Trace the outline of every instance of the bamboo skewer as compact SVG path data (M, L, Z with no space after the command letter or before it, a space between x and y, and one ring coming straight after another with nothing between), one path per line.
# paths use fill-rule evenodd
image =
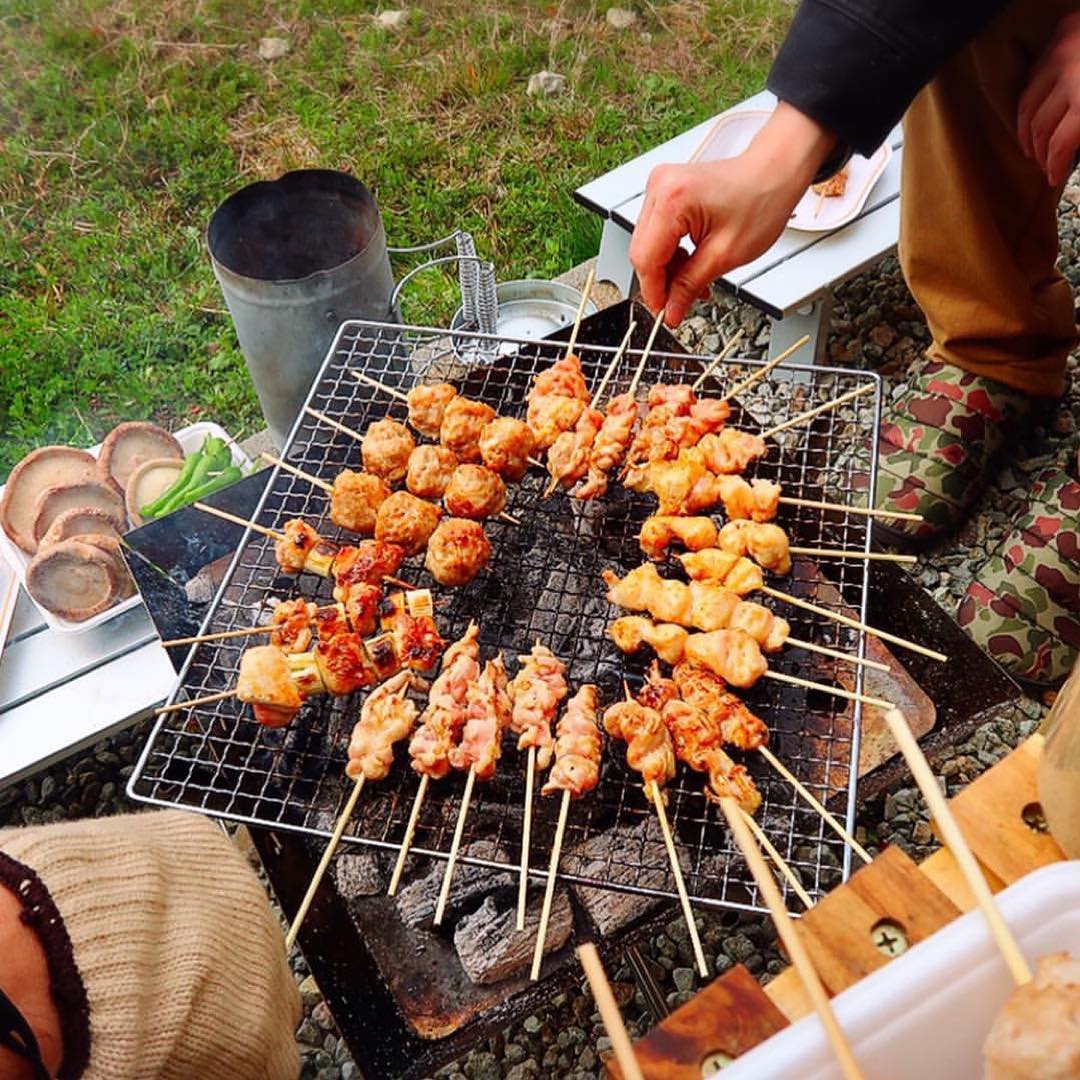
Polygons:
M441 925L448 899L453 876L464 830L464 826L468 811L476 776L475 767L470 765L447 864L433 920L435 926Z
M286 938L286 952L290 951L295 941L301 926L310 908L318 889L341 840L345 828L352 815L365 783L365 774L361 773L355 782L353 789L339 818L298 910L289 928Z
M201 502L197 501L190 505L208 514L252 530L278 542L285 540L284 534L250 520L238 516L226 511L213 507Z
M758 843L788 882L792 889L807 909L814 907L814 902L802 885L801 881L790 866L778 852L751 814L740 808L740 813L743 819L754 835Z
M591 410L597 408L612 376L619 365L625 353L637 324L635 320L631 320L627 330L614 355L590 403Z
M878 698L861 694L841 688L766 669L763 677L788 684L827 693L841 698L885 709L894 708L894 703Z
M314 486L321 489L329 494L333 494L333 485L282 460L266 452L262 452L260 456L264 461L298 477L305 480Z
M814 604L788 593L763 585L760 591L768 595L857 630L865 632L880 639L941 662L947 662L949 657L942 653L917 644L844 615Z
M573 355L580 327L595 279L595 267L591 267L588 273L582 292L581 298L565 354L566 359Z
M564 789L562 797L556 831L550 857L547 879L530 974L531 981L536 981L540 974L555 885L556 873L564 837L571 796L569 789Z
M756 382L762 379L781 363L792 355L804 345L810 341L810 335L805 335L760 368L755 371L725 395L724 400L728 400L742 393Z
M721 799L721 806L733 835L757 883L759 891L766 902L783 945L798 972L818 1014L845 1078L849 1080L862 1080L862 1074L844 1034L836 1020L827 995L800 935L796 931L775 881L755 843L753 835L740 814L737 803L729 797Z
M698 377L691 385L691 389L696 392L707 378L711 376L717 367L728 358L744 337L744 332L740 327L732 336L717 355L706 367Z
M911 555L886 552L868 552L851 549L834 549L807 547L789 547L789 554L799 556L889 562L911 565L917 563L917 556Z
M1031 970L1008 926L997 907L983 874L922 751L902 714L896 709L887 711L885 719L940 830L944 841L957 863L974 896L991 934L1004 959L1015 982L1020 986L1032 980Z
M768 439L783 431L802 424L825 412L840 406L855 398L875 390L875 385L870 383L856 388L818 406L804 411L782 423L759 434L761 438Z
M208 642L223 640L268 633L276 628L272 624L263 625L191 636L182 638L161 641L162 647L167 648L177 646L186 646Z
M577 955L584 971L604 1026L612 1043L612 1049L624 1080L645 1080L635 1055L629 1035L595 946L592 942L585 942L578 946Z
M351 437L358 442L363 442L363 435L356 430L335 420L310 406L305 405L304 410L310 415L329 426ZM354 376L362 381L368 377L353 371ZM384 388L389 392L389 388Z
M846 829L779 759L765 746L759 746L758 751L767 762L785 779L790 783L795 790L850 847L868 865L872 860L870 855Z
M666 308L662 308L656 317L641 355L637 369L629 387L628 392L631 396L635 396L643 373L647 358L650 354L656 338L663 323Z
M236 696L236 689L224 691L188 700L174 702L170 705L160 706L154 710L155 715L161 715L219 701Z
M525 928L532 813L533 794L536 765L536 746L529 746L527 764L521 857L516 929L520 931Z
M838 661L869 668L887 673L891 670L888 665L881 662L859 656L797 638L788 637L785 643L791 646L827 656Z
M687 924L693 949L699 972L702 978L708 978L708 969L678 857L660 788L656 780L652 780L649 784L650 796L656 808L658 818L663 835L685 920Z
M410 814L406 829L388 888L388 895L392 897L396 895L408 853L414 838L419 817L425 797L430 777L426 772L421 778Z
M924 520L921 515L913 513L894 511L870 507L862 507L824 501L812 500L789 496L785 497L781 496L778 501L782 504L812 509L833 510L867 517L920 522Z

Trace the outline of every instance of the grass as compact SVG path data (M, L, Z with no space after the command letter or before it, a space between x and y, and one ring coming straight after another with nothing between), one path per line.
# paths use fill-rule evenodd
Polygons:
M312 165L349 169L376 191L391 244L417 243L464 226L475 233L480 253L495 260L500 278L556 275L597 251L600 221L571 201L574 187L760 89L791 9L783 0L691 0L637 3L637 27L617 32L603 18L608 4L427 0L414 6L404 33L386 33L372 19L379 6L357 0L63 0L0 0L0 432L0 477L28 450L47 442L94 443L118 420L151 417L173 426L212 417L240 437L262 426L261 415L203 246L204 223L224 196L248 182ZM455 278L431 272L405 295L408 321L446 321L455 309ZM546 68L568 76L568 93L545 101L525 96L528 74ZM288 38L291 51L274 63L259 60L256 46L263 35Z

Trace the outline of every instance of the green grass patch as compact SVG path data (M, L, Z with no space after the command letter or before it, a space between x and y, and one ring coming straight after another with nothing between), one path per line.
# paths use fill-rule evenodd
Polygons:
M0 476L29 449L48 442L87 443L121 419L155 417L173 425L212 417L241 437L263 426L261 415L205 252L202 230L217 203L241 185L300 166L348 168L377 193L391 245L423 242L462 226L475 232L480 253L495 260L500 279L558 274L597 251L600 222L571 201L574 187L760 89L791 9L780 0L704 0L636 5L641 19L631 31L614 31L603 18L609 3L419 3L402 34L386 34L372 20L378 5L358 1L120 0L6 0L0 7L0 427ZM456 307L452 275L423 274L405 296L409 321L443 323ZM528 76L542 67L568 75L569 93L552 101L527 98ZM289 38L289 55L269 64L256 55L263 35Z

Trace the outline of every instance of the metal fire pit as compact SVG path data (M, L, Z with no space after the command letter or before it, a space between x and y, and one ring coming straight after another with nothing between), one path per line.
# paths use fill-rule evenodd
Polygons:
M599 572L607 566L624 572L642 561L635 535L655 503L615 485L605 499L583 505L562 495L540 500L547 477L535 471L511 491L507 509L523 524L487 523L495 553L489 570L465 589L441 591L440 628L452 640L476 617L485 655L525 653L538 636L567 661L570 685L596 681L606 704L619 698L623 678L639 685L648 658L624 658L609 641L605 629L617 613L607 605ZM326 838L349 793L342 766L358 700L313 700L289 729L263 729L235 699L165 715L156 724L128 786L133 799L194 809L234 821ZM502 340L455 330L453 340L473 336L479 346L517 349L486 368L465 369L455 363L447 330L350 321L341 327L309 397L310 405L359 430L383 415L403 416L403 405L352 378L354 369L406 389L418 381L451 378L465 394L487 401L503 414L522 415L532 376L562 354L558 343ZM823 799L841 794L850 828L855 804L852 762L857 759L859 708L829 695L762 680L745 699L771 725L773 751ZM867 478L835 465L855 441L875 441L879 387L875 375L814 367L808 390L825 399L869 382L875 392L862 397L858 423L845 423L832 411L792 437L790 452L773 449L754 474L781 481L787 494L820 499L825 481L838 501L864 502ZM670 875L662 888L644 886L641 852L613 847L603 867L585 867L576 850L583 841L615 826L635 826L652 812L619 744L607 747L599 788L572 806L560 875L567 881L669 897L675 895ZM669 814L686 861L686 883L696 904L762 911L750 876L714 807L704 801L701 776L683 768L669 788ZM765 798L759 820L783 856L798 868L808 891L821 896L847 872L849 855L823 824L761 760L750 754L746 762ZM251 626L270 597L330 598L330 582L312 577L288 578L275 565L271 540L248 533L203 624L207 631ZM508 742L495 780L476 789L463 846L480 839L495 840L506 859L469 861L482 865L517 866L522 819L524 760ZM401 840L418 781L398 747L399 763L386 782L367 788L343 840L394 851ZM301 515L331 539L350 540L329 522L326 496L302 480L274 471L259 506L257 521L272 528ZM354 440L302 414L290 436L286 454L293 464L328 479L360 458ZM778 519L798 545L868 548L866 518L784 506ZM171 700L213 693L235 685L243 643L226 641L193 648ZM413 847L418 856L447 857L464 778L456 775L431 786ZM748 396L743 424L781 420L806 408L797 383L807 370L779 368ZM820 617L786 610L794 635L856 652L858 635ZM866 613L867 567L851 560L829 566L836 602ZM644 383L694 378L708 359L658 351L648 361ZM531 864L539 881L553 836L557 801L535 799ZM830 660L790 649L771 660L775 669L828 682L835 671ZM610 360L613 346L581 345L585 373L594 385ZM814 593L821 577L816 565L799 561L782 588ZM645 320L610 392L626 389L649 324ZM704 390L719 395L749 369L722 368ZM421 585L432 583L416 559L400 573Z

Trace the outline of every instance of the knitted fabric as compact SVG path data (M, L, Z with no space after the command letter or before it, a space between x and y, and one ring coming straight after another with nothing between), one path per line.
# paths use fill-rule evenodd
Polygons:
M212 821L197 815L169 811L0 831L0 851L36 871L63 918L90 1006L91 1047L86 1080L121 1080L125 1078L275 1080L296 1077L300 1068L294 1032L300 1017L299 996L287 963L283 940L259 880L224 833Z

